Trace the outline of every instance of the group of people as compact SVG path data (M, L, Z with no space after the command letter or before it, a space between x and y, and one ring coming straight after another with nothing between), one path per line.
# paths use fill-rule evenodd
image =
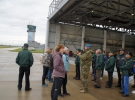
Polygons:
M115 87L120 87L121 89L120 93L121 93L123 97L128 97L129 95L129 89L128 91L129 85L129 77L132 75L133 67L135 68L135 66L134 62L132 58L133 54L131 52L127 52L125 55L125 49L120 49L120 53L115 58L114 55L114 51L112 50L109 51L108 55L106 55L102 48L98 48L94 53L91 49L90 50L91 46L90 44L86 44L84 50L77 49L77 52L75 61L76 69L76 74L73 78L80 81L80 78L83 85L84 86L80 89L80 93L87 93L88 91L88 80L90 69L91 64L92 62L92 66L93 72L92 70L93 77L94 77L92 81L94 81L97 83L93 86L96 88L101 88L101 80L103 76L104 72L104 68L108 73L108 80L106 83L106 88L110 88L112 87L113 79L113 74L115 66L115 62L118 74L118 85ZM67 76L69 68L69 58L68 56L69 52L68 48L61 44L60 44L55 47L55 52L50 48L46 48L44 55L43 53L42 61L43 67L42 84L43 88L48 86L45 81L46 76L48 77L48 81L52 83L53 83L51 91L51 96L52 100L57 100L58 96L70 95L71 94L67 92L66 86L67 82ZM22 50L18 53L16 60L16 63L20 66L19 70L18 89L20 91L22 87L22 80L25 72L25 77L26 81L25 88L26 91L29 91L33 88L30 88L29 76L30 74L30 68L33 64L34 60L32 54L28 49L28 45L29 44L25 43ZM134 81L134 85L131 87L135 88L135 83ZM61 92L61 87L63 90L63 95ZM52 76L54 77L53 81L51 77ZM135 80L135 76L134 75L134 80Z
M114 86L117 87L118 87L122 90L118 93L122 94L123 97L129 97L129 77L135 74L135 60L134 62L132 58L133 56L132 52L129 52L125 53L125 51L122 47L119 51L119 53L115 58L114 53L114 51L112 50L109 51L108 55L106 55L102 48L99 48L95 51L94 52L90 50L90 44L86 44L85 47L85 49L82 53L80 49L77 50L77 55L75 60L76 68L76 76L74 77L76 80L80 79L79 66L81 69L82 81L83 87L80 92L83 93L87 93L88 91L88 79L91 62L92 62L92 73L93 77L92 81L94 81L97 83L93 86L96 88L101 88L101 82L105 69L108 73L108 80L106 83L105 89L106 88L111 88L113 83L113 74L115 66L116 65L118 77L118 85ZM134 86L133 84L132 88L135 88L135 75L134 76ZM79 78L78 76L79 74Z

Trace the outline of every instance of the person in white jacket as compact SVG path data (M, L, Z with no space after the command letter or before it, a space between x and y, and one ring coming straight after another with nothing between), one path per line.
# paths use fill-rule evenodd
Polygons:
M63 77L63 93L62 95L61 90L59 96L62 97L65 95L70 95L70 93L68 93L66 88L67 82L67 75L69 68L69 56L68 58L69 51L67 47L65 47L64 50L64 52L62 56L62 59L64 63L65 77L64 79Z

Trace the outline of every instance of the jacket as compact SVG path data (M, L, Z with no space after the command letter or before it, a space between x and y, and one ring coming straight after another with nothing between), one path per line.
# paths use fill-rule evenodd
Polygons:
M69 58L67 54L63 53L62 58L62 59L64 63L64 68L65 72L68 72L69 66Z
M104 68L104 56L101 52L99 55L98 53L96 60L96 64L95 69L98 70L103 70Z
M90 50L85 51L82 55L78 55L80 59L81 65L82 68L86 68L84 67L90 68L91 63L92 59L92 51Z
M20 66L25 67L31 67L33 65L33 61L34 61L32 53L28 50L26 49L22 49L18 54L16 59L16 63Z
M128 70L132 68L133 68L134 64L134 62L132 58L128 59L125 61L125 62L120 68L121 71L123 76L129 76Z
M109 57L106 63L106 67L105 70L109 72L113 72L114 70L115 64L115 60L114 56L110 56L112 57Z
M51 55L50 53L44 53L44 55L42 56L44 56L43 60L44 60L43 66L47 67L51 67L50 66L51 61L50 63Z
M75 63L76 64L80 64L80 60L79 56L76 56Z
M120 55L119 53L116 58L116 67L120 68L122 66L126 59L126 55L124 54Z
M52 53L50 56L50 65L49 69L53 69L53 62Z
M56 77L63 77L64 79L65 75L64 64L62 60L62 56L59 52L55 52L53 56L53 67L54 65L53 76Z

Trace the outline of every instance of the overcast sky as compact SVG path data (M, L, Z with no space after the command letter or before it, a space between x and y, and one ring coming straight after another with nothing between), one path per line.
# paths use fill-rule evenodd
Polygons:
M44 44L45 42L46 24L48 13L49 6L52 1L53 0L0 0L0 44L18 45L23 45L23 43L27 42L27 37L28 35L27 30L27 26L31 20L33 22L32 24L38 27L36 29L35 39L36 41L41 43Z

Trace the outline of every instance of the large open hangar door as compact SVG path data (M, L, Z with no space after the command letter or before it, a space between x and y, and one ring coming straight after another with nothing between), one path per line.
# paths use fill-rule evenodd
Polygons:
M48 26L46 36L46 46L52 47L53 49L56 44L62 43L69 47L70 50L75 51L77 47L78 48L83 48L83 47L85 43L89 43L92 45L92 49L95 49L101 46L106 50L114 49L117 50L122 47L133 52L135 49L135 36L134 38L135 32L135 0L53 0L53 1L50 6L48 18Z

